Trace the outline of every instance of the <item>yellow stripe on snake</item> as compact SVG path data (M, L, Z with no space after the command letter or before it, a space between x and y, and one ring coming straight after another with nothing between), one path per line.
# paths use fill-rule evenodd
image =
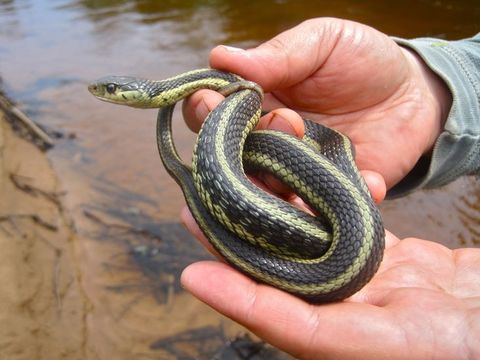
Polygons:
M141 108L160 108L157 123L157 144L163 164L182 189L188 206L202 231L216 250L234 267L256 280L284 290L313 303L336 301L347 298L363 287L377 271L383 255L385 233L381 217L355 164L353 145L347 137L334 130L305 119L306 134L303 140L277 131L254 131L261 114L263 93L260 87L233 74L211 69L193 70L162 81L154 81L130 77L105 77L89 85L90 92L101 100ZM172 137L171 122L173 110L176 103L196 91L205 88L216 90L227 96L216 109L211 112L202 126L195 145L192 166L185 165L177 154ZM246 177L246 172L264 171L272 174L295 191L319 216L313 216L258 188Z

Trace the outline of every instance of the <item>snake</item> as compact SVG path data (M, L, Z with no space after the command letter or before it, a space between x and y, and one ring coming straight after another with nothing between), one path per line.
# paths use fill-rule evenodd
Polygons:
M156 138L160 157L168 173L182 189L187 205L201 230L215 250L232 266L261 284L266 284L287 292L313 304L327 303L347 299L365 286L377 271L382 260L385 243L385 232L381 216L355 163L355 150L351 140L340 132L304 118L305 134L302 139L275 130L255 130L262 114L263 90L259 85L232 73L208 68L186 72L163 80L155 80L126 76L106 76L89 84L88 89L94 96L104 101L139 108L158 108ZM172 120L175 104L200 89L216 90L226 98L208 115L201 128L194 146L191 164L185 164L177 152L172 132ZM269 173L282 182L303 200L309 210L294 207L286 200L260 188L251 181L248 174Z

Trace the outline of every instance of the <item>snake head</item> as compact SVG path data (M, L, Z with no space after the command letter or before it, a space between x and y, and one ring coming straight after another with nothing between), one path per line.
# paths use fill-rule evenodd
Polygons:
M148 95L145 90L144 84L148 81L139 78L124 76L107 76L97 80L88 85L88 90L96 97L101 100L108 102L125 105L136 107L143 107L144 100L147 99Z

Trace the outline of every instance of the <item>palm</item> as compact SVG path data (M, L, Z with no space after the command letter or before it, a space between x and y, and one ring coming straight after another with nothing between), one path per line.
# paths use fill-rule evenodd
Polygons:
M480 252L471 249L452 251L441 245L432 242L415 239L406 239L401 242L397 240L387 249L381 269L370 283L351 300L375 306L372 310L376 317L382 313L382 319L376 326L383 327L388 326L390 331L387 336L370 332L369 336L374 335L392 349L397 348L402 358L409 350L411 358L458 358L467 346L469 338L473 340L479 335L462 320L468 318L471 325L480 319L480 312L474 313L480 297L474 298L480 291L480 283L473 284L466 279L478 275ZM372 345L372 338L365 340ZM374 318L370 318L369 327ZM368 310L363 316L367 318Z
M241 323L272 344L300 358L363 358L367 359L400 358L446 358L476 357L474 353L465 353L466 347L480 352L478 324L480 320L479 302L480 284L468 280L476 278L480 268L480 251L468 250L452 251L435 243L414 239L399 240L388 234L389 246L380 270L367 286L345 302L320 306L312 306L288 294L264 285L259 285L223 264L209 262L197 263L186 269L183 278L184 285L198 297L226 315Z

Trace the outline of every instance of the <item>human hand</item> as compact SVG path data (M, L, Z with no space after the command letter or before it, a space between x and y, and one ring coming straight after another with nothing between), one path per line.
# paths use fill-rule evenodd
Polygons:
M286 107L300 112L303 116L340 130L351 138L356 148L356 162L361 170L372 170L382 175L389 189L408 173L423 154L428 154L440 132L451 103L450 95L442 81L425 66L419 58L408 50L402 48L384 34L364 25L340 19L322 18L307 21L254 49L242 50L220 46L212 50L209 61L212 67L236 73L261 85L268 94L265 99L265 108L271 109ZM205 117L218 103L222 98L219 94L205 90L192 95L184 104L184 114L188 125L194 130L198 130Z
M407 174L421 155L428 153L441 130L449 105L449 95L441 81L423 65L417 56L397 46L389 37L363 25L336 19L316 19L304 23L255 49L244 51L219 47L213 50L210 59L212 67L234 72L261 85L267 93L265 107L276 111L262 120L260 127L276 128L301 137L304 133L301 118L290 110L276 108L287 107L298 111L304 116L340 130L351 138L356 148L356 161L368 184L373 197L377 202L383 199L386 184L390 188ZM310 305L290 295L265 285L258 284L223 264L208 262L193 264L183 272L182 281L186 289L215 309L245 326L270 343L300 358L422 358L430 356L442 358L475 357L479 350L477 340L480 330L474 319L480 316L475 310L479 297L479 285L468 287L461 279L471 277L478 284L478 252L463 250L453 252L436 244L415 239L400 241L387 232L387 250L379 272L362 290L344 302L319 306ZM200 91L184 103L184 115L190 128L198 130L205 117L223 98L211 91ZM211 250L212 250L186 209L181 215L188 228ZM275 184L269 183L271 191Z
M317 306L309 304L289 294L266 285L259 284L221 262L201 262L190 265L182 273L182 283L185 288L202 301L221 313L243 325L269 343L301 359L475 359L480 357L480 249L467 249L451 250L436 243L412 238L401 241L388 232L384 259L377 274L362 290L343 302ZM188 222L192 232L205 242L193 220Z

